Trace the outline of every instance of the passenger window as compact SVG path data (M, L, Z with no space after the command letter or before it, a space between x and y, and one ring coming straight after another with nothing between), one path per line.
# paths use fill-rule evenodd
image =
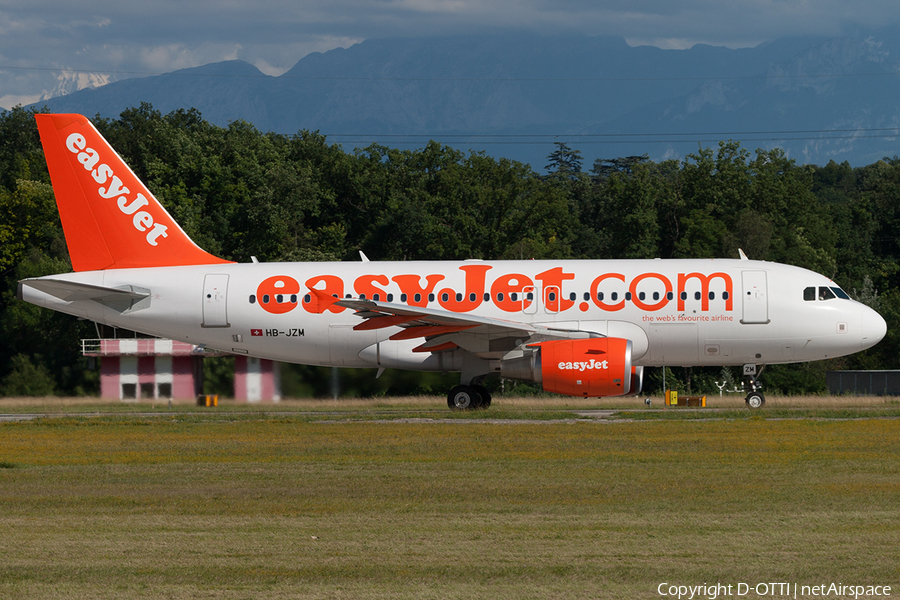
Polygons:
M815 301L816 297L816 287L806 287L803 292L803 297L804 301Z
M249 297L249 301L252 305L253 304L256 302L256 296L251 294Z
M515 302L516 300L517 302L518 297L516 292L511 292L510 295L510 300Z
M832 292L830 288L823 286L819 286L819 300L826 300L833 299L837 296Z

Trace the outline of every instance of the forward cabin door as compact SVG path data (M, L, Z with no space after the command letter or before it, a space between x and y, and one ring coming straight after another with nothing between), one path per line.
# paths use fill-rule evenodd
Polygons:
M764 324L769 322L768 311L767 286L767 276L766 271L742 271L742 299L743 315L740 323L749 324Z
M225 274L207 274L204 279L203 296L202 327L214 328L215 327L230 327L227 317L227 291L229 275Z

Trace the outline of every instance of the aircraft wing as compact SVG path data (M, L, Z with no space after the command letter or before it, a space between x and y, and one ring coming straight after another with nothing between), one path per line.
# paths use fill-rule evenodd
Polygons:
M424 338L424 343L413 350L417 352L437 352L460 347L482 358L498 358L524 344L556 339L574 339L592 337L589 332L556 329L509 320L491 318L470 314L461 314L439 309L396 304L366 299L339 299L319 290L311 288L318 300L319 309L323 310L332 305L353 309L363 321L354 326L354 330L372 330L398 326L403 329L387 338L394 341Z

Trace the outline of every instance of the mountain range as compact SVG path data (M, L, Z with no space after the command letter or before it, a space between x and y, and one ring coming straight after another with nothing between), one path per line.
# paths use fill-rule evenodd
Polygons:
M279 77L268 76L244 61L226 61L160 75L122 80L38 102L55 112L73 112L115 118L125 109L146 102L164 113L181 108L197 108L207 120L220 125L242 118L262 130L290 134L302 129L317 130L348 150L374 142L404 148L420 148L431 139L465 150L477 150L529 163L541 171L557 141L581 151L586 170L597 159L646 154L652 159L681 158L702 146L716 147L720 140L734 139L748 149L780 147L799 163L824 164L833 160L859 166L896 154L896 139L900 132L900 28L892 28L838 37L788 37L752 48L736 49L699 45L681 51L630 45L618 37L516 35L370 39L350 47L308 55Z

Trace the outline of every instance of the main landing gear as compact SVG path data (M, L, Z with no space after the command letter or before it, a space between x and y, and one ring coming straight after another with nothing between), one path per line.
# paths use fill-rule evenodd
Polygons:
M744 377L743 386L745 391L748 391L745 401L748 408L753 409L758 409L764 407L765 403L765 397L761 391L762 387L758 380L766 365L761 365L757 372L756 364L745 364L743 368L744 370Z
M448 397L448 407L455 410L464 410L485 409L489 407L491 403L491 394L486 388L480 385L459 385L450 390Z

